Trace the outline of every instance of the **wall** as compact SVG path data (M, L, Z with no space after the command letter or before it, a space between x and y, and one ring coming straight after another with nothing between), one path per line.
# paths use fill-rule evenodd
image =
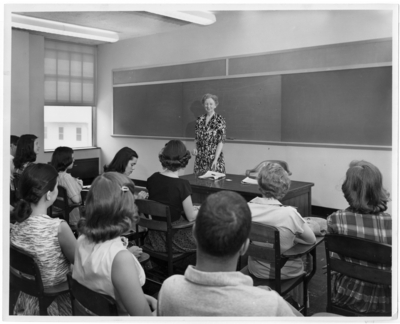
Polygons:
M11 88L10 133L19 136L23 134L34 134L38 136L41 149L37 157L37 162L46 163L51 160L52 152L43 152L44 142L44 40L43 36L28 34L30 33L24 31L14 30L12 32ZM99 149L93 150L76 150L74 156L76 159L96 157L100 157Z
M99 46L98 76L99 78L98 91L97 129L101 129L97 136L98 145L102 148L102 161L109 163L116 152L123 146L130 146L139 153L139 162L131 177L144 180L154 172L162 169L157 157L166 140L111 137L112 105L112 69L163 65L190 62L229 56L268 52L288 49L380 38L392 37L391 12L377 11L259 11L257 12L234 12L231 19L223 13L217 14L217 22L210 26L186 26L174 32L155 35ZM349 162L354 159L365 159L377 165L383 174L385 187L392 189L391 163L392 155L391 151L334 148L238 144L225 143L224 151L228 173L243 174L248 169L267 159L282 159L288 162L293 173L292 179L296 180L314 182L312 205L334 208L345 208L346 203L340 190L340 186ZM193 173L193 157L182 174ZM193 149L193 142L189 140L186 144L188 149Z

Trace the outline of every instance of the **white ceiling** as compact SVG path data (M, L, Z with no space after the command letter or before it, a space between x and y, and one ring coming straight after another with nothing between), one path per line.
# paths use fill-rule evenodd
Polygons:
M65 23L117 32L119 35L119 40L122 40L154 34L172 31L180 28L184 26L190 25L190 23L183 21L150 13L145 11L75 11L73 12L61 11L59 12L18 12L17 14ZM94 45L104 44L105 42L74 37L70 37L33 31L29 33L42 35L48 38L80 43Z

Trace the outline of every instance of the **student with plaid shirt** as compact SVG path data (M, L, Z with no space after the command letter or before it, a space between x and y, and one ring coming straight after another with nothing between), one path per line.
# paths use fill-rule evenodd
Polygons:
M350 206L345 210L339 210L328 217L328 232L331 233L352 236L392 245L392 220L390 214L385 213L389 199L389 194L382 186L382 176L378 168L366 161L352 161L346 175L346 179L342 186L343 193ZM332 289L332 302L340 306L344 305L353 310L360 312L388 312L391 308L391 286L379 285L361 281L341 274L336 274L333 276ZM383 265L363 262L355 259L346 258L346 260L376 268L385 268Z

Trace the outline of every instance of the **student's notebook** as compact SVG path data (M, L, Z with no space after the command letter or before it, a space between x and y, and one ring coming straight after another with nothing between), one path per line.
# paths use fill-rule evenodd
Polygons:
M252 179L252 178L247 177L240 182L243 184L253 184L257 185L258 183L256 179Z
M203 175L198 177L201 179L209 179L218 180L226 177L227 176L223 173L216 172L212 171L208 171Z

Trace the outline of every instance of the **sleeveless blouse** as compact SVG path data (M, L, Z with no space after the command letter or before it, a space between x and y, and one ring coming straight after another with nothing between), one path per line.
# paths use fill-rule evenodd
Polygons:
M119 315L124 315L129 316L121 301L120 297L112 284L111 274L112 264L115 257L120 251L126 250L126 244L122 237L118 237L104 242L98 243L91 242L85 235L81 235L78 239L75 254L75 258L72 277L83 285L92 290L100 293L108 295L115 299L117 303ZM146 278L144 271L141 265L134 255L132 254L139 277L139 281L142 287L144 285Z

